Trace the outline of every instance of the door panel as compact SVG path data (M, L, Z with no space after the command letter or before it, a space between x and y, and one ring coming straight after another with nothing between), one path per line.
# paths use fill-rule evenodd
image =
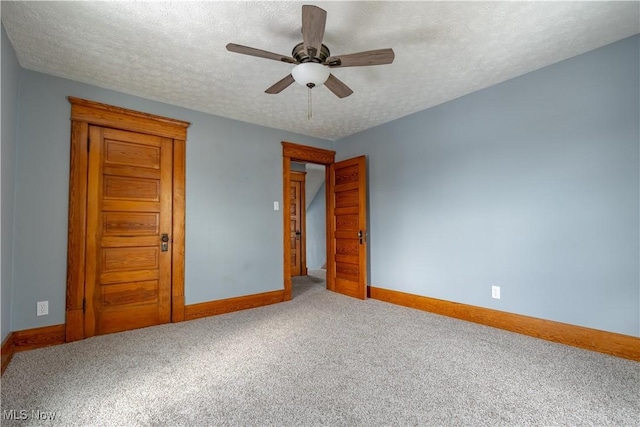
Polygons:
M159 230L159 213L124 212L103 212L103 236L118 236L124 234L130 236L154 236L158 234Z
M128 305L137 304L141 302L152 303L157 303L158 285L158 280L151 281L127 282L102 287L102 307L122 307Z
M298 234L300 231L300 182L292 180L290 188L290 206L291 226L290 231L291 253L291 276L297 276L301 275L301 260L300 235Z
M290 222L291 262L291 276L306 275L305 230L305 180L306 172L291 171L290 176Z
M86 336L97 335L170 322L171 274L171 243L167 244L166 251L162 248L161 235L171 231L172 189L172 139L130 132L92 126L89 129L89 171L87 213L87 264L85 287L86 303L85 326Z
M335 283L335 291L349 296L366 299L366 233L367 229L366 218L366 157L362 156L333 164L330 169L333 191L332 231L334 267L333 275Z
M121 173L122 176L103 175L104 189L103 193L104 200L120 200L125 199L143 201L159 201L160 195L160 184L157 178L147 179L134 178L126 175L122 172L116 171L105 171L108 173Z

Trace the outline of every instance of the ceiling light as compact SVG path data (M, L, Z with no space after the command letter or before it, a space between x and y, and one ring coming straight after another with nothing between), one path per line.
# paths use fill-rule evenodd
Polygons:
M311 89L317 86L324 84L327 80L330 74L330 71L328 67L319 63L313 62L305 62L299 64L294 67L291 73L294 80L299 84L308 87L308 114L307 119L311 120L312 116L312 112Z
M307 63L302 63L294 67L291 73L294 79L298 84L312 88L324 84L330 74L329 68L321 64L313 62L305 62Z

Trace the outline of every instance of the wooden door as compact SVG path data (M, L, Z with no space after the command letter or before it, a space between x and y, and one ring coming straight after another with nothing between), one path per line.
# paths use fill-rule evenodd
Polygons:
M291 276L306 275L305 230L304 216L305 210L305 173L299 172L291 171L290 180L290 233L291 261Z
M333 206L331 230L332 234L332 246L334 260L332 273L334 280L334 290L342 294L362 299L366 299L366 238L367 234L366 213L366 156L351 159L335 163L330 166L330 174L332 193L332 200L330 205Z
M89 147L85 299L85 337L166 323L171 320L171 263L172 185L172 139L139 133L89 126ZM166 233L166 243L161 237Z

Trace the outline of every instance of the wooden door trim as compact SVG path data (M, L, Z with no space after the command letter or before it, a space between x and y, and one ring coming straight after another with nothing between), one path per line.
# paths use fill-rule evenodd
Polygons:
M65 337L67 342L79 340L85 337L83 304L85 297L84 283L86 260L86 242L88 155L88 134L90 125L95 125L165 137L173 139L173 172L172 249L172 322L184 321L184 242L185 188L186 165L185 160L187 128L191 123L73 97L68 97L71 107L71 132L68 241L67 256L67 283Z
M288 158L292 161L308 162L325 165L326 166L335 162L335 151L323 149L315 147L296 144L288 142L282 142L283 150L283 156Z
M86 122L90 124L102 126L177 139L186 140L186 129L190 126L189 122L179 120L109 105L97 102L69 96L68 100L72 104L71 119L75 121Z
M71 341L76 341L84 338L84 288L86 245L86 221L87 213L86 209L88 166L88 123L72 120L71 127L70 185L69 196L67 265L66 304L66 340Z
M284 301L289 301L292 297L292 284L290 272L291 259L290 238L289 234L290 226L290 205L289 192L291 177L291 161L307 162L329 166L333 164L335 160L335 151L291 143L282 141L283 153L283 234L284 256L283 264L284 280ZM333 254L333 248L331 236L331 228L330 215L333 211L332 199L329 196L332 190L330 183L329 167L325 167L326 199L326 208L327 250L327 289L334 290L333 277L329 272L333 270L334 265Z
M185 266L185 210L186 192L185 184L186 162L186 131L183 139L174 139L173 150L174 150L173 163L173 169L174 177L173 181L172 242L172 273L171 322L180 322L185 320L185 305L184 288Z

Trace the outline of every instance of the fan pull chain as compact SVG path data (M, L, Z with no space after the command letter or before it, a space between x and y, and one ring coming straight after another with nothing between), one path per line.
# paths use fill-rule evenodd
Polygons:
M310 86L308 89L308 120L311 120L312 118L312 91Z

